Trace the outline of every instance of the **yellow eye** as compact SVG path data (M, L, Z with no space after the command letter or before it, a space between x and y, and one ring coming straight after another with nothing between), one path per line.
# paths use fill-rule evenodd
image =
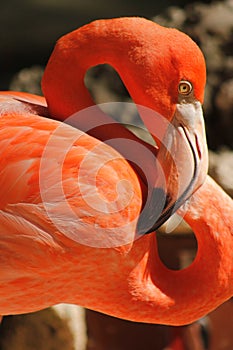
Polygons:
M183 95L187 95L190 94L193 89L193 88L192 84L188 81L180 81L178 88L179 93Z

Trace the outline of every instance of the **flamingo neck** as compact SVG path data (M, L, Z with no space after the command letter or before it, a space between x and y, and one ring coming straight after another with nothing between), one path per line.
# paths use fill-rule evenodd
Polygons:
M145 307L139 304L148 304L148 309L146 313L146 322L156 322L176 325L189 323L201 317L219 305L232 296L233 290L233 242L232 219L233 204L232 200L212 179L208 177L205 184L194 195L185 219L194 230L198 243L198 250L197 255L194 261L188 268L178 271L173 271L166 268L161 262L158 255L155 236L151 236L149 245L150 247L147 253L131 274L130 279L131 292L134 298L138 303L138 309L142 308L145 312ZM140 318L135 313L135 319Z
M159 59L161 48L159 47L157 52L151 46L151 42L155 43L155 38L159 36L157 44L160 47L167 35L167 29L161 27L152 22L139 18L131 19L123 18L125 19L103 20L93 22L61 38L58 42L51 56L45 71L42 83L42 87L51 115L55 118L63 120L74 113L93 105L94 103L84 83L84 78L87 71L90 67L100 64L107 63L114 67L120 75L132 98L136 104L142 105L153 109L165 116L171 116L174 109L166 91L162 91L162 80L170 80L169 68L166 72L160 67L161 63ZM168 54L164 52L165 57L163 57L162 66ZM156 74L151 74L156 68ZM154 61L157 55L157 62ZM152 50L154 55L152 60L152 54Z

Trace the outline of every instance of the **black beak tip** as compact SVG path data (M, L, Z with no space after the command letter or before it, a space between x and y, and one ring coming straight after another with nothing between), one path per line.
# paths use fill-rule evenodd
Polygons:
M167 198L165 191L161 188L153 188L150 194L147 199L147 200L139 217L137 227L137 233L140 235L152 232L164 223L160 223L160 218L166 206Z

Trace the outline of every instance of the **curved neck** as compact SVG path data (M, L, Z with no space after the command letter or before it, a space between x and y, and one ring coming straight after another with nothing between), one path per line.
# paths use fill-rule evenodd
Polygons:
M143 307L140 303L145 304L149 303L150 307L147 312L145 322L156 322L176 325L189 323L201 317L212 310L231 297L233 293L233 223L232 219L233 205L232 200L209 176L204 185L194 194L187 213L184 218L194 230L198 243L198 252L194 262L188 268L178 271L172 271L166 268L160 261L156 247L156 239L152 236L151 238L149 255L144 257L140 263L133 272L130 279L131 291L133 295L139 302L138 308Z
M165 28L158 26L154 23L146 23L147 30L145 30L143 19L125 19L103 20L93 22L61 38L58 42L51 56L45 71L42 83L42 88L48 104L49 110L52 116L58 119L63 120L74 113L94 104L93 100L84 84L84 78L87 70L91 67L100 64L107 63L113 66L121 77L133 100L137 104L152 108L166 117L171 115L171 103L165 91L161 91L162 88L161 79L170 79L170 76L166 77L166 72L160 75L159 58L157 67L154 58L160 54L159 49L156 55L151 46L151 42L155 43L155 38L159 37L157 42L163 41L159 38L167 33ZM155 65L157 70L153 77L151 72L155 71Z

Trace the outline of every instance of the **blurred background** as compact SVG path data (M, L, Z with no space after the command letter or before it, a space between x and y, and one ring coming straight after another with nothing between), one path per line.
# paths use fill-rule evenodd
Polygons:
M210 173L232 197L233 195L233 21L233 0L211 1L165 0L161 1L149 0L120 0L116 1L92 0L9 0L0 4L0 90L18 90L41 94L40 80L47 61L57 39L72 30L95 19L125 16L143 16L166 26L176 27L191 36L201 48L206 58L208 79L206 89L204 108L210 157ZM233 350L233 302L229 301L198 323L184 327L172 327L145 325L122 321L90 311L84 314L82 310L64 313L53 309L29 315L5 317L0 329L0 350L34 350L38 349L109 350L145 350ZM161 257L169 267L179 269L192 260L196 250L196 241L189 228L184 225L174 234L165 238L161 231L159 240ZM90 73L87 83L97 102L116 100L127 101L129 97L117 74L109 66L99 66Z

